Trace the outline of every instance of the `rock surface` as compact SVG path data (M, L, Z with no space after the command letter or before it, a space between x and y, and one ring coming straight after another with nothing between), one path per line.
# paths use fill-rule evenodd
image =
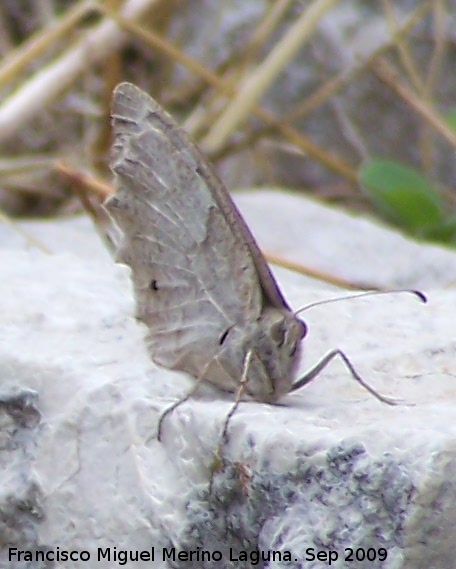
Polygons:
M347 353L358 370L378 391L405 401L394 408L379 403L356 384L340 362L334 362L309 387L287 397L277 407L243 402L231 420L223 465L215 463L214 452L232 399L206 387L164 419L162 444L155 439L158 414L192 387L191 378L153 367L143 344L144 328L133 319L134 308L127 269L114 265L86 219L26 224L26 229L53 251L52 255L41 253L8 228L1 227L3 332L0 353L3 381L0 395L2 492L0 499L1 567L16 569L51 567L106 569L123 565L123 551L154 551L156 560L128 561L125 567L271 567L316 568L330 566L361 568L454 568L456 475L454 361L456 350L454 323L456 252L416 243L373 223L292 195L258 192L236 198L261 247L338 276L393 287L424 287L430 302L423 306L407 295L371 297L313 308L304 314L308 327L302 370L310 367L329 350L338 346ZM315 300L336 296L335 288L278 268L275 273L291 304L297 307ZM7 556L10 549L32 551L76 552L80 560L40 563ZM162 560L162 548L195 551L193 559ZM290 552L291 561L277 559L255 563L256 551ZM108 549L112 559L97 557L97 548ZM352 547L354 561L343 559ZM211 494L208 486L215 466Z

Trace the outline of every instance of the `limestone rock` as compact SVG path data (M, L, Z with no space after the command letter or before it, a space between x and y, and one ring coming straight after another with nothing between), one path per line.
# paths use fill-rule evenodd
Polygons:
M3 381L0 395L2 488L0 528L1 564L13 569L53 567L52 563L29 563L16 557L8 562L8 548L89 553L90 560L61 561L61 567L109 569L121 565L123 551L144 552L143 561L128 561L126 567L271 567L315 568L329 565L324 555L333 554L331 567L376 568L453 569L456 484L454 357L455 252L414 242L373 223L300 198L268 192L239 196L238 204L263 247L340 276L396 287L424 287L430 299L426 306L405 295L371 297L318 307L305 313L310 335L306 338L302 372L333 347L343 348L364 378L382 393L405 400L395 408L382 405L358 386L341 363L334 363L303 391L291 394L275 407L245 401L231 419L223 464L215 462L214 453L232 399L207 386L164 419L162 444L155 439L158 415L193 385L189 377L153 367L142 341L146 330L132 318L134 309L127 269L113 264L87 221L28 223L25 228L53 250L50 256L28 246L8 228L0 228L2 269L1 289L3 329L0 353ZM335 296L335 288L281 269L274 270L292 306ZM291 561L254 562L258 547L263 552L290 552ZM194 560L162 559L162 548L194 551ZM354 562L345 562L346 548L354 549ZM196 560L197 553L211 555L211 560ZM97 548L101 548L106 556L98 561ZM155 561L145 559L154 547ZM218 550L223 559L213 559Z

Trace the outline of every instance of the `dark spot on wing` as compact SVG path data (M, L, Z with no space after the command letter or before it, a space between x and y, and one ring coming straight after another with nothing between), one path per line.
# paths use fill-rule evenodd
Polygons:
M219 340L219 344L222 345L225 341L229 333L230 329L229 327L222 335Z

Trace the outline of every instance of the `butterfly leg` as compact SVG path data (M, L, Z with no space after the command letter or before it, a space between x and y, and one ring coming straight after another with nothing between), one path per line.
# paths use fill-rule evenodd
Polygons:
M242 396L244 392L248 377L248 372L250 365L251 360L253 353L251 349L249 349L245 357L243 365L243 371L237 392L236 391L235 401L232 407L227 415L222 432L220 441L219 446L219 450L227 441L228 429L229 423L232 417L236 411L239 405Z
M157 440L161 443L162 428L164 420L169 413L173 411L179 406L186 401L191 398L194 393L198 390L202 382L205 378L205 374L209 366L212 362L212 358L205 366L200 376L196 380L195 384L191 390L181 399L180 399L171 405L163 411L158 420L157 431Z
M335 357L339 356L343 361L353 378L365 389L378 400L389 405L396 405L400 403L398 401L384 396L379 393L367 383L363 379L356 370L351 362L344 352L339 349L337 349L330 352L326 355L310 370L300 379L293 384L290 391L293 392L308 384L320 374L323 370Z
M217 447L214 453L214 460L211 477L210 486L210 491L212 488L212 484L215 473L221 469L223 462L223 449L228 440L228 429L230 421L237 409L241 401L241 398L244 392L248 377L248 373L253 352L250 348L245 357L243 364L243 371L239 385L236 394L234 403L232 406L225 419L224 424Z

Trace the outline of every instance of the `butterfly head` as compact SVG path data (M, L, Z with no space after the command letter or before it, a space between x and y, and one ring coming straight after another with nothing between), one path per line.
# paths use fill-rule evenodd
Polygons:
M307 333L307 328L304 322L298 318L290 310L265 307L251 336L250 348L253 353L251 368L248 373L248 380L246 386L247 393L254 399L266 402L274 402L290 391L293 380L295 370L299 362L301 350L301 341Z

